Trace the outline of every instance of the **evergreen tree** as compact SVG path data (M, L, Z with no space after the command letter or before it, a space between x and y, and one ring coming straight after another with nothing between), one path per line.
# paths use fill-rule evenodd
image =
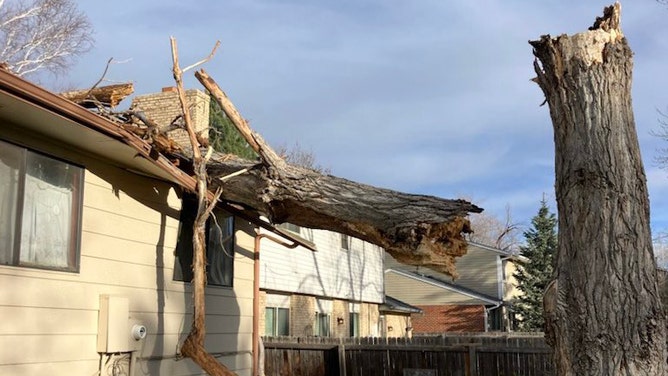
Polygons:
M255 160L257 156L245 139L241 136L232 123L222 110L217 102L212 98L210 102L210 109L209 122L210 126L209 133L209 142L214 150L225 153L232 154L244 159Z
M549 212L545 199L543 199L538 214L532 218L532 228L524 232L526 244L520 247L520 254L527 258L519 266L514 276L517 281L517 287L524 294L515 302L515 311L519 321L519 331L544 331L544 325L542 299L545 289L553 277L553 262L557 247L557 234L556 230L557 220L555 214Z

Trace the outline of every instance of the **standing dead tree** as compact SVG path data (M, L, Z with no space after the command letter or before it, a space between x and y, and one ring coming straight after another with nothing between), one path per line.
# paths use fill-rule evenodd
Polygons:
M191 66L182 70L179 65L176 40L171 38L171 42L173 65L173 73L185 126L193 152L192 161L193 170L196 180L197 211L193 226L193 276L192 283L193 287L194 317L190 333L181 347L181 354L191 359L210 375L215 376L231 376L235 374L217 360L207 352L204 345L206 331L205 324L205 312L206 260L206 241L205 235L206 221L217 203L222 191L220 187L213 196L209 198L208 180L206 164L213 150L209 147L205 155L200 154L200 146L192 122L183 84L182 77L183 72L193 67ZM207 60L212 56L219 44L217 43L209 57L198 64Z
M620 29L620 7L618 3L605 9L603 14L587 32L554 38L545 35L539 40L530 42L534 49L536 81L546 96L554 128L556 181L556 195L559 217L558 248L555 267L556 278L545 294L547 336L555 350L555 361L558 375L666 375L666 326L657 286L657 274L650 235L648 194L633 117L631 97L632 53Z

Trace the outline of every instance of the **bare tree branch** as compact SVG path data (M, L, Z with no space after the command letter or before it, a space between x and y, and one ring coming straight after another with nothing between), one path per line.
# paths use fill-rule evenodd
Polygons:
M75 3L71 0L32 0L28 1L13 1L0 3L0 61L7 63L10 70L21 77L42 70L47 70L54 74L60 73L69 67L77 56L89 50L93 46L92 27L86 16L78 10Z

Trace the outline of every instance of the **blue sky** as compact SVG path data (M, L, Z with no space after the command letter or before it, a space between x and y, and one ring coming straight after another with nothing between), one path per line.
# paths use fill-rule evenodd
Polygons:
M261 1L257 0L203 1L116 1L111 2L77 1L94 26L96 45L65 77L43 83L54 89L81 88L92 85L100 76L109 57L126 63L113 65L106 77L110 82L134 81L136 93L145 94L172 85L169 37L176 36L183 67L206 56L218 39L222 44L214 59L204 66L256 129L274 146L297 144L313 152L320 164L329 167L334 175L392 189L449 198L468 197L494 215L502 216L509 205L515 221L528 226L544 193L554 200L554 179L552 130L547 106L539 107L544 98L538 86L531 82L533 57L527 41L548 34L576 33L587 29L609 1L464 1L423 0ZM652 160L664 143L649 133L658 129L659 110L668 109L668 7L652 0L622 3L622 28L635 54L633 97L637 128L649 183L654 232L668 228L668 172L658 168ZM190 74L186 86L201 87Z

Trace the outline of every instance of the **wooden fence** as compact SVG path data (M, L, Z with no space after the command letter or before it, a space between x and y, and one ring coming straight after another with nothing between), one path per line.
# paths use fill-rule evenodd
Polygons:
M337 375L350 376L533 376L554 375L550 354L551 350L546 345L542 336L524 335L485 335L447 335L424 337L415 337L411 339L379 338L322 338L312 337L304 338L286 337L264 338L265 358L265 375L270 376L290 376L294 375L307 376Z

